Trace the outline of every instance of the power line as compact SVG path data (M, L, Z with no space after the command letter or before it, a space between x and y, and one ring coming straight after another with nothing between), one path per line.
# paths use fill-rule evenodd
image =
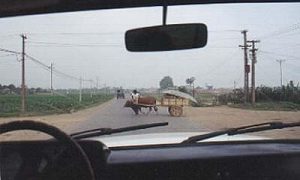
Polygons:
M219 49L236 49L236 47L226 46L221 47L223 46L210 46L205 48Z
M29 59L36 63L40 65L45 69L48 71L51 71L51 68L52 67L48 66L35 58L31 57L33 56L26 55ZM53 72L68 78L71 79L79 80L80 79L74 76L70 75L69 75L60 71L56 69L53 69Z
M272 42L272 45L280 46L280 49L287 48L291 49L292 48L298 48L299 45L300 47L300 44L299 43L295 43L293 40L293 42L291 41L285 42L287 41L274 41L276 42ZM260 43L264 44L270 44L270 42L266 41ZM275 49L279 49L278 47ZM272 49L274 49L273 47ZM300 33L299 34L300 36Z
M13 56L16 54L8 54L0 56L0 57L4 57Z
M33 57L27 54L25 54L25 56L34 62L42 66L43 67L47 68L48 70L50 67L40 61Z
M259 51L262 53L271 54L276 56L280 56L290 58L290 60L294 60L292 59L296 60L299 59L300 61L300 57L293 56L289 55L281 54L272 52L261 50Z
M23 53L11 50L0 48L0 51L10 53L17 54L21 54Z
M240 33L242 31L239 30L230 29L226 30L211 30L207 32L212 33L219 33L230 32L228 33L232 32L236 32Z
M27 43L34 44L44 45L51 46L56 46L71 47L77 47L75 46L84 47L95 47L116 46L120 46L122 45L114 44L84 44L68 43L62 43L48 42L34 41L30 41Z
M80 36L82 35L87 36L91 36L108 35L114 35L118 34L123 35L122 33L124 32L100 32L102 33L96 32L87 32L83 33L77 32L65 32L67 33L61 32L63 33L29 33L29 35L37 36L41 35L42 36L47 35L51 35L68 36Z
M79 81L80 79L74 76L67 74L56 69L53 69L53 72L57 74L65 77L73 80Z
M213 68L208 71L207 70L205 74L204 72L205 75L209 77L209 75L210 75L220 68L221 66L222 68L225 64L229 64L227 63L234 58L231 57L235 57L235 56L238 52L238 50L237 50L233 52L224 57L224 60L219 63L218 65L214 66L213 67Z
M0 37L8 37L15 36L19 36L19 34L4 34L6 35L0 34Z
M26 57L42 67L44 67L42 68L50 72L51 70L51 66L49 66L39 60L38 59L31 56L27 54L26 53ZM57 76L58 75L74 80L78 81L81 79L74 76L67 74L59 70L53 68L52 71L54 74L55 72ZM89 82L92 80L86 79L82 79L82 81L86 81Z
M91 83L91 87L92 87L92 83L94 83L95 82L91 79L82 79L81 77L79 78L76 77L65 73L56 69L53 68L53 66L52 62L50 66L48 66L35 58L34 58L31 56L27 55L26 57L39 65L44 69L50 72L51 74L51 83L50 81L51 85L51 90L53 93L52 82L52 74L55 73L55 74L60 76L63 77L77 81L81 82L80 83L80 86L82 86L82 83L85 82L89 82ZM79 88L81 89L81 87ZM81 90L79 91L81 92ZM91 95L92 97L92 94Z
M230 40L228 41L236 40L240 40L240 38L236 37L229 37L225 38L216 38L210 39L210 41L215 42L223 41Z
M269 32L267 35L259 37L261 38L259 39L266 39L276 36L282 35L290 32L295 31L299 29L300 29L300 22L297 23L282 29L280 29L276 31L275 31L272 33L270 34Z
M273 57L272 59L268 58L265 59L272 61L271 62L273 61L273 63L276 62L278 62L280 66L280 83L282 86L283 82L283 78L282 63L284 62L289 65L296 69L298 68L298 64L292 64L287 62L291 62L289 58L288 60L286 59L278 59L275 61L274 57L279 57L277 56L272 55L272 52L271 54L267 53L265 53L264 56ZM289 73L297 73L298 75L298 71L286 71ZM293 62L295 62L294 60Z

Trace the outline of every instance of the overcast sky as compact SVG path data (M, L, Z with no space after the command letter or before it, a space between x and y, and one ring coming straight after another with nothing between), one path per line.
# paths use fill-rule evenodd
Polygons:
M200 49L164 52L133 53L126 50L124 40L124 33L129 29L146 26L160 25L162 21L162 7L93 11L7 18L0 19L0 48L17 51L21 51L22 46L20 34L24 33L27 37L26 44L26 53L47 65L53 62L56 70L77 78L92 79L95 83L97 78L100 86L121 86L125 88L158 87L161 79L167 75L172 77L175 85L185 85L185 79L192 76L196 78L195 85L202 87L209 83L217 87L233 87L234 81L241 87L243 86L243 51L237 46L243 42L240 30L248 29L248 40L262 40L257 46L259 48L256 67L257 77L257 85L279 86L280 82L279 63L275 60L280 59L287 60L282 64L284 84L292 79L297 84L300 80L300 4L243 4L241 5L206 5L169 7L167 23L205 23L208 28L208 43L206 47ZM19 86L21 82L21 68L20 57L6 53L0 51L0 84L15 84ZM26 82L29 87L37 87L50 88L50 72L30 59L26 59ZM60 74L54 73L54 88L79 88L79 81ZM89 83L85 81L85 86L90 87Z

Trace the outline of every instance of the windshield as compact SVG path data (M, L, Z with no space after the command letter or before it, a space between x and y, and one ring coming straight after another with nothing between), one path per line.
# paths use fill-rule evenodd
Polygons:
M300 115L300 53L299 49L300 31L300 3L263 4L252 4L189 5L168 7L166 24L204 23L207 27L208 37L206 47L186 50L151 52L131 52L126 50L125 41L125 32L131 29L161 25L163 21L163 7L119 9L38 15L6 18L0 18L0 123L8 122L17 119L32 119L52 124L70 133L98 128L118 128L149 123L169 122L168 126L159 127L120 134L134 134L178 132L210 132L222 129L273 121L290 122L298 122ZM255 133L250 135L272 138L300 138L300 130L296 128ZM42 135L25 132L0 137L6 139L33 139Z

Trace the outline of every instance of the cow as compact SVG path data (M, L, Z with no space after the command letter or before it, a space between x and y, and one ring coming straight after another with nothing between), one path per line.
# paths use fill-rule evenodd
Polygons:
M132 101L133 100L127 100L124 106L125 107L129 107L136 113L134 114L138 115L140 111L141 113L146 114L142 112L142 108L147 108L150 110L147 113L147 114L152 111L152 107L156 113L158 110L157 106L156 105L156 99L154 97L148 96L143 96L138 99L138 103L137 104Z

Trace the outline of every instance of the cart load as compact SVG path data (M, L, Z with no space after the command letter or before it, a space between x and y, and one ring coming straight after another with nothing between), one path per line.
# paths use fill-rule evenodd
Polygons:
M188 94L175 90L167 90L163 92L163 96L160 101L157 101L157 106L163 106L168 107L168 111L171 116L179 117L180 116L183 114L183 107L185 106L189 106L191 101L192 102L197 103L197 100Z

